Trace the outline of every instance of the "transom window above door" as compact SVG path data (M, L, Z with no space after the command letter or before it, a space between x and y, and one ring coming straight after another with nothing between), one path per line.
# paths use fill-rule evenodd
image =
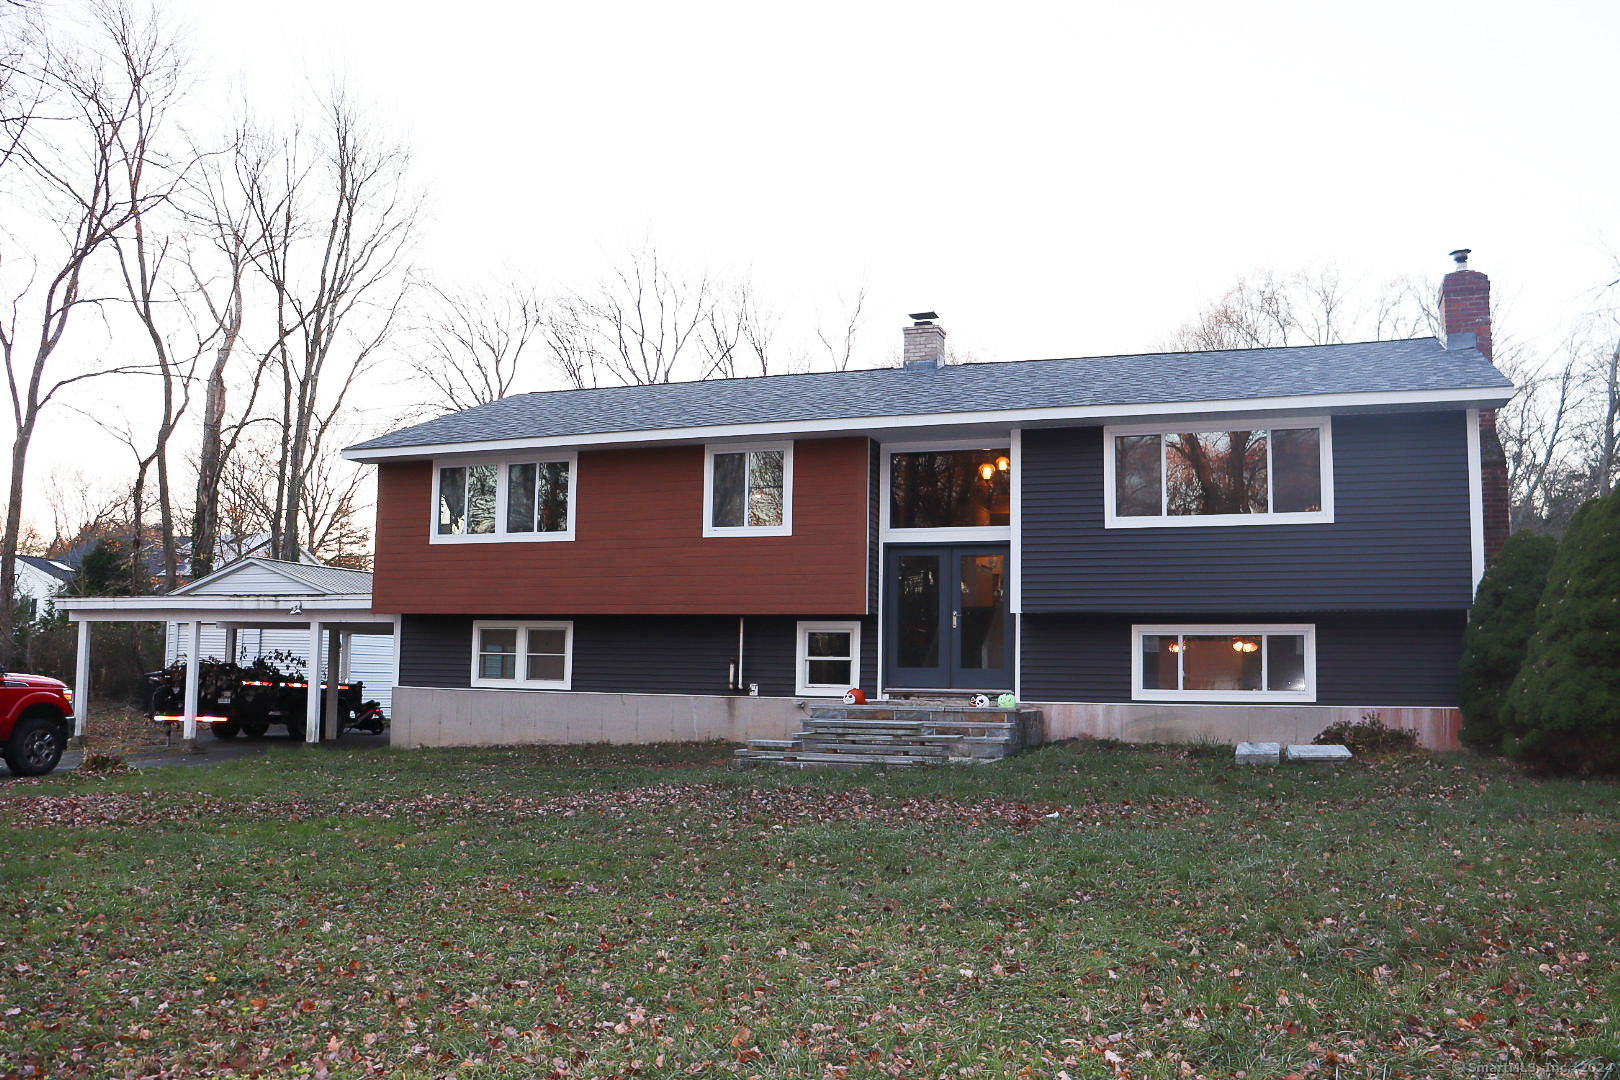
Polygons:
M893 532L920 537L927 530L1008 530L1010 526L1014 463L1008 446L972 448L896 448L889 451L885 481L887 489L887 529Z

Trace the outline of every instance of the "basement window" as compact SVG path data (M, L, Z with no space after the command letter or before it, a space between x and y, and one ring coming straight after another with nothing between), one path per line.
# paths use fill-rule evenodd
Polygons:
M551 689L571 688L572 622L515 622L475 621L473 632L473 659L471 685L475 687Z
M859 622L798 622L796 657L796 693L808 696L841 696L859 683L860 627Z
M1133 627L1132 700L1205 702L1210 703L1274 701L1279 702L1310 702L1315 700L1315 646L1313 625L1236 625L1182 626L1142 625Z

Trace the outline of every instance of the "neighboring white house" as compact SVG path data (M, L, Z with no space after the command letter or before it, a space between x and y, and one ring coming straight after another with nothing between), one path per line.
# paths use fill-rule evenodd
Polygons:
M16 561L16 592L19 597L28 597L35 601L37 611L42 613L48 600L54 598L76 573L73 567L58 561L40 557L18 555Z

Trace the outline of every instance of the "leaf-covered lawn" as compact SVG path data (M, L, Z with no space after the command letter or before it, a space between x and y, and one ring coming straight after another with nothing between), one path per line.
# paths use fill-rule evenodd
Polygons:
M1215 754L1084 744L1046 748L1000 764L904 773L731 772L725 748L434 751L292 750L208 769L167 769L111 779L0 780L0 1076L775 1077L1450 1076L1501 1061L1523 1075L1597 1076L1620 1056L1620 818L1613 785L1531 779L1470 757L1421 756L1329 770L1237 768Z

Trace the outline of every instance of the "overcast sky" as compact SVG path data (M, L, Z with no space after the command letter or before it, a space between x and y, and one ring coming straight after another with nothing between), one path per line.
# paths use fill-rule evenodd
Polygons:
M872 363L894 350L907 311L937 309L953 343L986 360L1146 351L1246 270L1336 264L1350 280L1444 274L1449 250L1464 245L1509 299L1520 335L1555 337L1617 273L1605 245L1620 243L1620 157L1612 63L1620 42L1620 3L1154 3L976 4L438 3L278 0L274 5L167 0L167 9L185 24L218 103L240 84L262 112L337 70L409 137L433 210L417 261L445 281L509 264L547 288L592 279L609 253L645 235L686 264L749 270L767 295L831 311L864 281L870 290L861 349Z

